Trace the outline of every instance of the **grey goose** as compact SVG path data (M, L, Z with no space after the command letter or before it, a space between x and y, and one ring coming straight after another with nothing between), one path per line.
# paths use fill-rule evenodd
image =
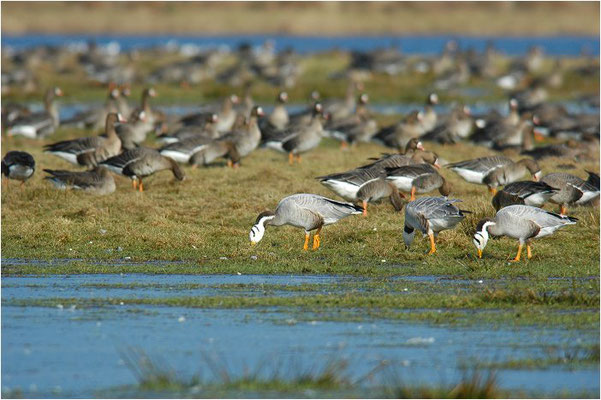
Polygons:
M109 194L115 191L116 187L113 177L107 169L103 167L98 166L89 171L78 172L63 170L56 170L44 169L44 171L50 175L44 178L52 183L55 188L62 190L72 189L84 191L84 192L97 195L104 195Z
M64 96L62 91L59 87L55 87L46 91L44 98L44 111L29 114L21 116L13 121L7 131L8 136L20 135L33 139L47 136L53 133L60 123L59 112L55 101L56 97Z

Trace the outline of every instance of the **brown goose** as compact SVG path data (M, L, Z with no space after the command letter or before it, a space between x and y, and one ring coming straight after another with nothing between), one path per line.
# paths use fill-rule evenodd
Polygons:
M282 130L288 125L289 121L289 116L285 106L288 100L288 94L285 92L280 92L276 99L276 105L273 110L270 114L267 120L275 129Z
M451 192L451 186L430 164L418 164L392 168L386 168L387 179L393 183L399 190L406 192L410 192L411 196L410 200L413 201L416 193L427 193L438 189L441 195L448 196Z
M106 116L105 136L92 137L88 137L58 142L53 144L45 145L45 151L62 158L74 164L90 167L96 166L99 162L118 154L121 149L121 141L116 131L115 126L116 122L126 122L119 114L111 113Z
M115 191L116 186L113 178L109 171L105 168L98 166L89 171L77 172L62 170L56 170L44 169L44 171L51 175L44 178L48 180L58 189L63 190L70 189L81 190L85 192L97 195L104 195L109 194Z
M193 137L201 136L210 139L215 139L219 138L220 134L217 129L218 115L214 113L208 113L204 115L205 120L202 124L183 126L170 133L166 133L158 136L157 139L162 143L169 144L181 141Z
M408 115L402 120L396 124L383 128L373 137L373 141L389 147L400 148L404 147L409 140L420 137L425 133L421 122L423 118L423 113L419 111L415 110Z
M535 181L539 180L542 173L538 164L533 159L523 159L516 162L505 165L493 170L483 178L483 183L487 185L490 191L494 194L496 193L496 188L517 181L529 172Z
M132 185L134 189L139 185L139 191L144 192L143 183L142 179L155 173L164 170L170 170L176 179L180 181L184 180L185 176L175 161L171 158L162 156L158 151L149 148L139 147L122 153L103 161L100 165L106 167L114 172L132 179Z
M106 120L106 116L110 113L120 113L118 100L120 99L120 92L118 88L114 87L114 85L110 85L108 94L105 103L102 107L83 111L76 114L70 118L61 122L61 126L74 126L80 128L91 128L95 130L102 129ZM129 112L120 114L124 116L130 116Z
M369 181L368 181L359 187L356 196L357 201L361 202L363 207L363 215L367 215L367 204L371 202L375 202L383 198L389 197L391 203L396 211L401 211L403 206L402 198L406 198L403 194L399 192L396 186L389 182L384 177L380 177Z
M128 150L139 146L146 140L147 134L146 124L147 118L146 113L140 109L137 113L133 113L131 119L125 123L120 124L115 127L115 129L121 141L123 149Z
M34 139L52 134L59 125L59 112L55 101L56 97L64 96L60 88L56 87L46 91L44 98L44 111L22 116L13 121L7 132L8 136L19 135Z
M421 122L424 132L428 132L435 128L437 124L438 117L434 109L434 105L438 104L439 100L436 93L430 93L427 98L423 113L423 117Z
M548 200L552 203L560 205L560 215L567 215L567 205L582 204L587 202L599 195L599 187L595 186L594 181L589 176L589 181L585 181L579 177L566 173L552 173L543 177L540 181L560 190Z

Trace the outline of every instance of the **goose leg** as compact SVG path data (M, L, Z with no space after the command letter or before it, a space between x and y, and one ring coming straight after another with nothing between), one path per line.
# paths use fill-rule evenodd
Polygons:
M428 251L428 255L431 255L435 253L436 251L436 247L434 238L434 234L433 233L429 233L428 236L429 236L431 248L429 252Z
M132 181L132 187L135 191L137 188L137 181L138 180L134 179Z
M348 148L348 144L347 142L343 140L342 142L341 140L341 144L340 149L342 150L346 150Z
M20 188L21 193L23 190L25 181L21 181Z
M301 161L301 156L300 154L296 156L297 163L299 163L300 165Z
M518 250L517 254L515 258L509 261L516 262L520 261L521 254L523 246L523 244L521 243L519 243Z
M290 152L289 155L289 165L293 165L294 163L294 156L292 152Z
M227 166L231 168L233 167L233 164L231 160L229 158L227 161Z
M530 259L532 258L531 245L532 244L528 243L526 244L527 250L527 258Z
M560 214L563 215L567 215L567 207L564 205L566 204L562 204L560 208Z
M143 187L143 183L141 178L139 178L139 192L143 192L144 191Z
M493 196L496 195L497 191L497 189L489 186L488 189L488 190Z
M365 200L364 199L362 203L363 209L363 216L367 216L367 201Z
M303 248L304 251L308 250L308 244L309 242L310 234L309 232L305 232L305 240Z
M415 196L416 190L415 186L412 186L411 190L411 194L410 201L414 201L416 198Z
M313 250L315 250L319 248L320 246L320 233L322 228L320 226L314 236L313 246Z

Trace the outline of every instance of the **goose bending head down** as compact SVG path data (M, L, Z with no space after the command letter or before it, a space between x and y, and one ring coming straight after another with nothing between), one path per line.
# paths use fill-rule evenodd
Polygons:
M476 231L473 237L473 242L477 250L479 258L482 258L483 251L486 246L489 239L489 235L500 236L507 236L513 238L518 239L519 243L517 255L511 261L516 262L520 260L522 249L525 243L527 248L527 256L529 260L532 256L530 241L535 238L539 238L553 234L557 230L567 225L571 225L576 223L577 219L573 217L565 216L546 211L540 208L524 205L510 205L499 210L494 218L486 218L480 221L477 226Z
M310 235L311 231L316 230L313 241L313 250L320 248L320 233L323 226L333 224L341 219L354 214L362 214L363 210L361 207L348 203L338 201L314 194L297 194L286 197L280 201L275 211L267 211L260 213L249 233L251 245L255 245L263 239L267 225L277 226L290 225L304 229L305 233L305 238L303 250L308 250Z

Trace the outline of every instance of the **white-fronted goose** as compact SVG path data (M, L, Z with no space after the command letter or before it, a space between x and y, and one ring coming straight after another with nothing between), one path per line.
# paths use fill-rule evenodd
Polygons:
M166 145L159 149L160 154L166 157L172 158L174 160L181 163L188 163L192 155L196 153L214 141L213 139L202 136L194 136Z
M32 155L26 152L20 151L9 151L4 157L1 162L1 173L6 179L8 188L8 180L12 179L21 181L21 186L35 173L35 161Z
M146 139L148 131L147 130L147 117L145 111L139 109L137 113L132 113L132 118L128 121L115 126L115 130L121 141L122 149L128 150L137 147L143 143Z
M222 157L226 157L230 166L237 167L241 158L245 157L257 148L261 139L261 132L258 126L258 118L264 115L262 108L256 105L251 112L247 125L241 130L231 132L217 140L208 144L192 155L189 161L191 165L207 165L213 162L217 158Z
M355 111L356 105L355 90L357 89L361 90L362 85L351 80L348 85L346 91L346 95L343 100L339 100L327 101L322 103L324 111L324 113L330 113L332 121L337 121L348 117Z
M88 193L99 195L104 195L109 194L115 191L116 186L113 178L109 171L105 168L98 166L89 171L79 172L60 170L56 170L44 169L44 171L51 175L44 178L48 180L58 189L64 190L69 189L81 190Z
M295 126L283 131L276 137L271 138L265 145L270 148L283 152L288 153L289 157L289 162L292 166L296 155L297 162L300 162L302 153L309 151L318 146L321 141L323 130L322 119L324 118L323 109L320 103L315 103L312 122L306 126Z
M438 189L441 195L448 196L451 191L451 184L446 180L429 164L416 164L394 168L386 168L387 179L390 181L400 190L411 194L411 201L415 200L415 193L427 193Z
M535 181L539 180L542 173L538 164L533 159L522 159L522 160L501 166L492 171L483 178L483 183L487 185L490 191L494 194L496 193L496 188L517 181L527 174L530 173Z
M277 226L290 225L304 229L305 233L305 239L303 249L307 251L309 243L310 232L317 229L313 241L313 250L319 249L320 243L320 233L323 226L329 225L335 223L341 219L354 214L361 214L363 210L359 206L334 200L321 196L313 194L295 194L282 199L274 211L267 211L260 213L249 234L251 244L256 244L263 238L267 225Z
M478 223L473 239L473 242L477 249L478 257L482 258L482 253L489 239L489 235L500 236L507 236L519 240L517 256L511 261L519 262L524 244L527 246L527 256L529 260L532 256L530 242L532 239L539 238L553 234L558 229L567 225L571 225L576 223L577 219L572 217L560 215L535 207L524 205L510 205L499 210L494 218L485 218Z
M60 88L56 87L46 91L44 98L44 104L45 110L41 112L31 113L30 115L22 116L14 120L7 132L8 136L21 135L32 139L46 136L52 134L59 125L60 121L58 108L55 102L55 98L64 95Z
M285 105L288 101L288 94L285 92L280 92L276 99L276 105L270 114L267 120L272 126L279 130L283 129L288 125L289 121L289 116L287 111Z
M291 126L296 125L306 125L310 123L312 119L314 107L317 102L319 102L320 96L319 92L313 90L310 97L310 105L305 109L300 111L293 114L289 114L289 123Z
M421 123L424 114L420 111L415 110L408 115L402 120L396 124L385 127L381 129L373 136L373 141L388 147L399 148L403 148L409 140L421 137L424 133L424 129Z
M137 185L141 193L144 189L142 179L155 173L164 170L170 170L176 179L180 181L184 180L185 176L177 164L173 159L161 155L158 151L148 148L141 147L129 150L103 161L100 165L106 167L112 171L121 175L129 177L132 181L132 185L135 189Z
M126 121L118 114L112 113L107 115L106 119L105 136L87 137L64 141L51 144L45 145L45 151L64 159L74 164L90 167L96 166L101 161L118 154L121 149L121 141L115 129L115 123Z
M457 199L450 200L445 197L423 197L408 203L405 208L405 218L403 234L404 242L408 249L413 241L416 229L422 232L423 236L428 235L431 247L428 255L436 253L435 237L437 237L438 233L444 230L452 229L465 218L464 213L470 212L460 209L453 204L462 201Z
M121 85L120 89L120 96L116 98L117 106L117 112L124 116L128 116L132 115L132 110L130 105L128 99L131 95L131 90L129 85Z
M558 189L554 188L543 182L527 181L517 181L509 184L495 194L492 200L493 207L498 211L500 209L509 205L518 204L540 207L551 198L554 194L558 192Z
M540 181L560 190L548 200L552 203L560 205L560 214L564 215L567 214L567 206L574 204L584 204L600 194L599 187L594 185L594 181L586 181L574 175L566 173L551 173L543 177Z
M468 137L472 133L473 127L473 121L471 115L471 109L467 106L459 106L454 108L448 116L441 116L437 125L431 130L426 133L420 138L425 141L433 141L441 143L455 143Z
M95 108L83 111L76 114L72 117L61 122L61 126L74 126L80 128L91 128L95 130L103 127L106 120L106 116L110 113L119 113L118 100L120 97L119 89L111 85L104 105L99 108ZM120 114L124 116L129 116L129 114Z
M438 117L436 112L433 106L439 103L438 95L435 93L430 93L426 100L426 105L425 105L421 122L424 132L428 132L435 128L437 124Z
M157 136L158 141L165 144L169 144L184 140L193 137L201 136L210 139L215 139L219 138L220 134L217 129L218 115L215 113L207 113L203 115L205 119L203 124L183 126L177 129L171 133L167 133Z

